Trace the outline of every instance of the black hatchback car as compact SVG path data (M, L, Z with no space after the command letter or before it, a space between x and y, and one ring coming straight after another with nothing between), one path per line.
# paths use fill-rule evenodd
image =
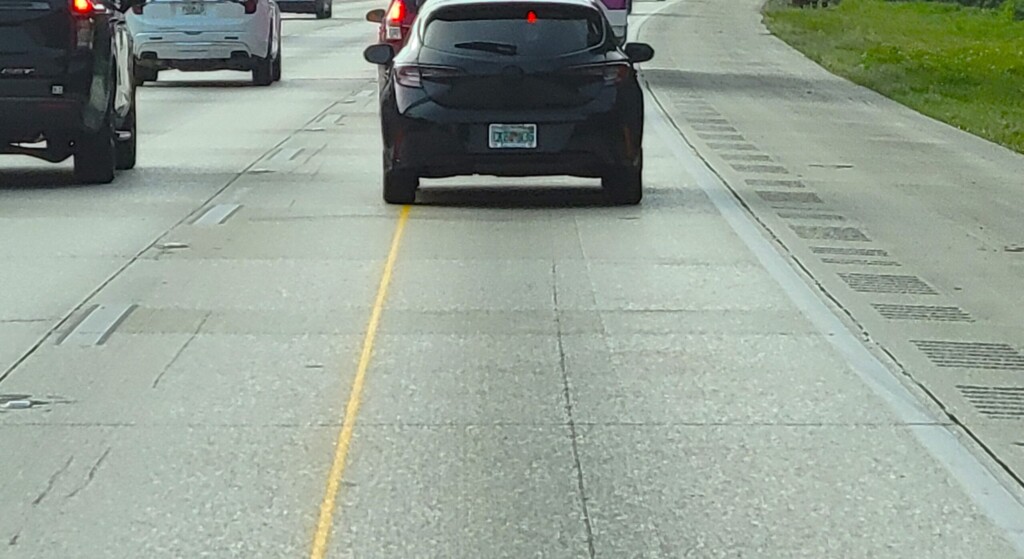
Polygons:
M138 0L0 0L0 154L28 155L56 163L73 156L76 180L89 183L110 183L116 169L133 169L136 159L136 121L135 92L132 80L132 44L123 14Z
M396 54L391 45L379 44L367 48L363 56L372 63L390 66L380 99L384 152L383 196L387 203L413 203L420 177L435 178L475 174L505 176L567 175L600 178L604 190L615 203L638 204L642 197L642 146L644 111L643 94L633 65L653 58L653 48L640 42L619 46L598 0L430 0L422 8L406 45Z

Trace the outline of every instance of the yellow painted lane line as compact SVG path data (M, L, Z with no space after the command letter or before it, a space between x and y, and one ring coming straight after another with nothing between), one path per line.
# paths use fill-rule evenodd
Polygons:
M409 217L410 207L406 205L401 211L370 317L355 377L352 384L346 408L343 425L337 441L335 453L320 508L310 559L324 559L333 527L337 498L342 479L344 475L356 421L361 404L363 390L367 373L372 356L375 340L403 234Z

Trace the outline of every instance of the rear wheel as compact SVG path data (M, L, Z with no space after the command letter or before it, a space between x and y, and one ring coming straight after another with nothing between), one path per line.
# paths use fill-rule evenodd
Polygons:
M602 187L609 199L615 204L628 205L636 205L640 203L643 195L642 180L642 166L627 166L613 169L605 174L602 180Z
M113 181L116 167L118 166L116 132L113 125L112 109L106 119L106 123L99 131L84 133L76 139L74 154L74 174L77 181L89 184L107 184Z
M147 82L154 82L158 81L159 75L159 70L154 68L149 68L137 65L135 65L133 79L135 86L140 86Z
M316 5L315 11L316 19L330 19L332 16L332 0L319 0Z
M383 197L385 202L389 204L399 204L404 205L414 203L419 181L418 177L414 174L407 171L389 170L385 169L383 176Z
M128 170L132 169L136 166L137 156L137 123L135 97L133 92L132 105L128 114L125 119L121 131L126 136L122 139L120 134L118 134L116 149L116 168L119 170Z
M255 85L262 86L270 86L273 82L273 60L268 57L264 58L257 58L254 66L252 70L252 78Z
M274 81L274 61L271 56L275 39L273 29L270 30L268 44L268 48L266 57L256 57L254 65L252 69L252 78L255 85L260 86L270 86Z
M272 81L277 82L282 79L282 52L279 46L277 54L274 59L272 66Z

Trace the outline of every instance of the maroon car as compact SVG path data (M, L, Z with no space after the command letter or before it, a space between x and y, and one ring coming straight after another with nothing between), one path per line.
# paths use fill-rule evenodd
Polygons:
M379 23L378 42L391 45L396 52L407 42L410 29L424 0L392 0L387 9L376 9L367 13L366 19L372 22Z

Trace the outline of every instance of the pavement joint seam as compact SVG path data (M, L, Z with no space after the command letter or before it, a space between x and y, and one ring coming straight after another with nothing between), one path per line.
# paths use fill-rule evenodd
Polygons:
M557 331L557 343L559 355L559 366L562 378L564 391L565 407L570 435L574 467L576 471L578 488L588 548L589 556L592 559L596 558L596 550L592 522L588 507L588 500L584 474L578 444L578 432L574 417L574 409L567 364L567 357L563 341L563 331L559 309L557 275L557 263L553 261L551 266L553 301Z
M154 380L152 384L152 388L156 389L163 378L166 374L180 358L190 346L198 337L200 332L210 318L213 313L211 311L206 313L187 341L183 344L168 363L163 367L161 371Z

